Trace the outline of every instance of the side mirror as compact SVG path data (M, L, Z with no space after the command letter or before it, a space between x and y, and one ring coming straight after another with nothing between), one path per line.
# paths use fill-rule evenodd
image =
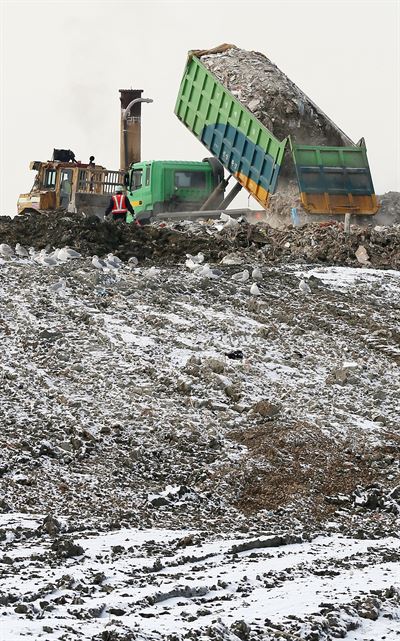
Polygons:
M125 187L128 187L129 185L129 173L125 173L124 176L124 183Z

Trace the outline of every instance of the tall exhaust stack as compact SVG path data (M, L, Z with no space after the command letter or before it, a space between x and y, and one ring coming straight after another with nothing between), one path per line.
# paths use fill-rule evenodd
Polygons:
M133 162L140 162L141 158L141 107L142 103L139 101L144 90L121 89L120 91L121 114L120 135L120 169L124 171ZM126 119L124 117L124 111L132 101L138 99L132 106Z

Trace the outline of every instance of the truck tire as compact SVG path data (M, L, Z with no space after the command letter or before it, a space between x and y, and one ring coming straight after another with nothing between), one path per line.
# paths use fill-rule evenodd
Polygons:
M224 167L218 159L214 157L208 157L203 159L203 162L208 162L212 169L214 181L214 187L224 180Z

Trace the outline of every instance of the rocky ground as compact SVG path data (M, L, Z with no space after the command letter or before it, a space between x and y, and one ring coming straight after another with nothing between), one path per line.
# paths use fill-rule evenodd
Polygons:
M0 218L0 330L2 335L0 465L0 637L10 641L21 638L106 640L257 639L394 639L400 632L398 578L400 506L399 428L399 228L355 229L346 237L340 225L311 226L280 231L244 223L197 223L139 228L62 215L51 218L32 216L24 222ZM54 247L72 246L83 255L73 260L44 261ZM18 243L48 252L24 258L8 254L2 244ZM122 266L95 268L91 257L113 251L121 257ZM205 254L201 265L186 257L188 252Z

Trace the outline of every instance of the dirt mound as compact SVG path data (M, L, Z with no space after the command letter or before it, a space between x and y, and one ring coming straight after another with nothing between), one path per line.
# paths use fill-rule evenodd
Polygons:
M8 217L0 217L0 243L7 243L13 246L18 242L24 246L37 249L70 246L80 251L83 256L104 255L112 251L124 261L135 255L140 261L146 258L167 263L179 261L187 254L206 250L210 260L217 261L228 251L240 249L253 254L261 249L265 262L308 262L350 266L371 266L381 268L398 268L400 264L400 230L399 226L372 228L364 228L352 226L350 235L346 235L342 224L331 221L310 224L295 228L274 229L263 223L254 225L242 220L236 227L221 230L221 223L202 224L195 222L191 224L160 224L141 227L135 225L117 224L78 214L53 213L41 215L35 214L12 219Z
M155 257L183 255L185 252L198 251L204 247L206 238L199 238L184 234L177 229L159 226L140 227L135 225L117 224L111 221L101 221L96 216L88 217L83 214L72 214L51 212L44 214L31 214L14 218L0 217L0 242L5 242L13 246L18 242L24 246L39 249L55 247L70 246L81 252L83 256L97 255L101 256L111 252L115 253L124 261L133 255L140 259Z

